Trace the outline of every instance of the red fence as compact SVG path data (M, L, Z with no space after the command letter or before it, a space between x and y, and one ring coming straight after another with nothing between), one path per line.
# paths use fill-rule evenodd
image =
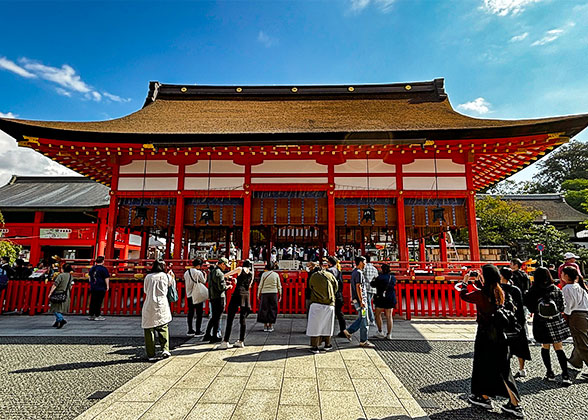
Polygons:
M398 275L397 294L398 303L395 313L408 319L414 316L421 317L475 317L475 306L462 301L454 287L455 281L447 280L435 280L430 277L416 278ZM52 283L39 280L13 280L8 283L8 288L0 293L0 312L9 312L18 311L32 315L47 312L49 308L48 294ZM103 313L107 315L140 315L143 301L143 282L139 280L129 279L127 280L112 280L103 305ZM306 310L305 300L306 272L282 272L283 297L279 305L279 314L304 314ZM90 297L88 281L84 279L77 279L72 287L70 313L77 314L86 314ZM178 278L177 285L179 300L171 305L173 314L186 314L188 309L186 301L184 281ZM348 314L354 314L351 303L351 293L349 281L345 281L343 293L345 303L343 311ZM257 290L258 284L254 283L251 290L251 303L254 313L258 310ZM228 293L228 301L232 293L231 289ZM204 311L208 314L208 302Z

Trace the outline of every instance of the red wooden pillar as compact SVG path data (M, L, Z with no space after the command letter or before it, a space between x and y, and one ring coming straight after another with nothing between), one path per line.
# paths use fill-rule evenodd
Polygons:
M328 241L327 250L329 255L333 256L336 252L336 236L335 213L335 196L333 190L329 190L328 193Z
M480 261L479 239L478 234L478 229L476 217L475 200L475 191L469 191L466 202L466 209L468 225L468 233L470 253L470 261Z
M94 257L101 256L105 256L105 250L107 241L106 238L108 222L107 218L108 216L108 209L104 208L98 211L98 224L97 245Z
M176 202L175 222L174 231L174 240L173 259L181 259L182 257L183 244L184 228L184 200L183 196L179 192Z
M246 259L249 258L250 240L251 216L251 192L248 190L246 190L244 195L243 206L243 220L242 255L242 259Z
M114 248L115 240L115 235L117 218L118 206L118 199L114 191L111 191L109 208L108 209L108 223L106 231L105 259L113 259L115 247Z
M41 257L40 234L40 230L43 219L43 212L37 211L34 216L34 220L32 236L29 258L29 262L35 265L38 264Z
M440 233L439 238L440 259L441 262L447 262L448 258L447 249L446 232L444 231Z
M409 262L409 253L407 241L406 230L405 213L404 198L401 194L397 199L397 215L398 243L400 260L404 262Z
M427 259L426 254L426 239L424 238L420 238L419 241L419 258L421 262L425 263Z
M169 226L167 230L166 240L166 244L165 248L164 259L169 259L171 255L171 241L172 243L171 236L171 229Z
M142 231L141 234L141 247L139 259L146 259L147 257L149 245L149 232L147 231Z

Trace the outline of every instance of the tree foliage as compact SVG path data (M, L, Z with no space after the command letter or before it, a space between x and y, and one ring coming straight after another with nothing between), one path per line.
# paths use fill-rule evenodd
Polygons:
M557 230L553 225L547 224L535 224L524 238L524 245L523 252L524 256L539 259L539 253L537 249L537 244L542 244L546 247L543 253L543 260L545 264L550 263L558 264L562 259L563 255L567 252L579 252L578 247L571 243L567 233Z
M588 179L570 179L572 180L567 180L562 183L561 188L565 193L565 198L568 204L569 204L577 210L584 212L588 212Z
M10 257L11 263L17 258L18 258L22 248L18 245L7 239L0 238L0 256L6 256ZM0 211L0 227L4 226L4 219L2 214Z
M480 245L509 245L512 247L518 247L520 242L529 232L532 228L533 222L540 214L540 212L527 209L519 204L503 200L497 197L487 196L476 201L476 210L477 216L480 220L478 225Z

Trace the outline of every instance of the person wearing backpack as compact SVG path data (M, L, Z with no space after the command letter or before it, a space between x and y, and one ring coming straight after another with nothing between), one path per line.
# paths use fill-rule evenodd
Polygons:
M195 258L192 263L193 267L185 271L184 278L187 302L188 310L187 316L188 328L187 336L192 337L199 336L203 336L204 334L201 330L204 303L208 298L208 291L205 285L206 283L206 278L202 269L203 260L200 258ZM193 329L194 321L194 312L196 312L196 330Z
M561 277L565 285L562 290L565 301L564 313L570 329L574 344L574 348L570 358L568 368L580 371L584 364L588 365L588 291L576 268L568 266L562 269Z
M522 378L528 376L525 367L525 361L530 361L531 357L528 340L525 330L526 318L524 310L523 300L521 291L516 286L511 283L512 271L507 267L503 267L499 270L501 279L500 285L505 293L505 300L509 302L516 317L516 321L519 328L519 333L509 341L510 353L518 358L519 365L519 369L513 378ZM508 305L505 302L505 307Z
M534 274L534 282L524 299L524 303L533 315L533 334L536 341L542 344L541 355L547 371L544 379L551 382L555 381L555 375L552 368L550 353L550 346L554 347L562 372L562 384L566 386L572 383L568 373L567 361L562 342L570 336L570 331L561 314L565 307L565 301L561 290L555 286L551 274L546 267L538 267Z
M101 316L101 309L106 292L109 290L109 280L110 275L108 269L104 266L105 256L98 256L95 261L95 265L90 269L89 274L90 294L89 315L88 320L95 321L103 321L106 319Z
M467 400L473 405L489 410L493 409L492 398L499 396L510 399L503 407L501 411L519 418L524 418L524 411L520 404L521 398L515 381L512 375L510 366L508 345L500 318L505 300L504 290L500 286L500 275L498 269L493 265L487 264L482 267L482 275L471 271L462 282L455 286L459 290L461 299L467 302L476 304L478 325L474 347L474 357L471 384L472 393ZM470 284L475 281L475 286Z
M396 292L395 290L396 280L395 276L390 271L390 266L387 264L382 264L381 268L382 272L377 278L371 281L370 285L376 289L376 294L374 298L375 312L375 320L378 331L375 337L391 340L391 333L393 324L392 313L397 303ZM386 316L387 333L385 336L382 331L382 314Z
M68 311L70 306L70 291L73 284L73 277L71 273L73 270L71 264L65 263L62 268L62 273L57 275L49 292L50 310L55 316L56 320L52 327L60 329L68 322L64 318L63 313Z

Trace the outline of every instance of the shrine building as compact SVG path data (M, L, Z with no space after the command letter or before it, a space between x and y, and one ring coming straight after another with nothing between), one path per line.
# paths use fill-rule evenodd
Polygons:
M443 78L427 82L366 85L258 86L221 86L173 85L151 82L144 106L136 112L115 120L88 122L56 122L0 118L0 129L12 136L21 147L29 147L110 189L104 236L106 258L115 257L115 231L138 232L167 239L169 257L187 260L208 247L239 259L263 251L295 245L323 248L331 255L342 249L380 252L383 259L405 261L422 259L427 237L440 241L440 261L447 260L446 232L468 229L470 261L480 261L475 206L476 193L511 175L575 136L588 125L588 114L528 120L475 119L454 111L445 92Z

